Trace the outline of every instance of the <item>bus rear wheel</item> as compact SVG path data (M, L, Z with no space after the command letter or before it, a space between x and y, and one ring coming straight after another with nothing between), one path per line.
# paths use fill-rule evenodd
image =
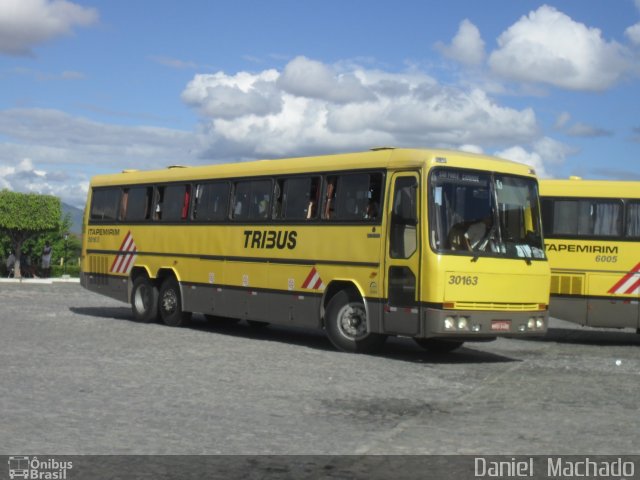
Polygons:
M138 276L133 283L131 297L132 314L135 320L144 323L153 322L157 320L158 316L158 288L145 276Z
M431 352L440 353L447 353L455 350L463 345L464 341L447 340L432 338L414 338L414 340L418 345L427 350Z
M342 290L332 297L327 306L325 314L325 328L329 339L336 348L342 351L352 353L372 353L380 350L386 339L385 335L369 332L368 327L367 316L365 306L359 295L349 290Z
M166 325L176 327L183 326L188 323L191 317L191 313L182 311L182 303L179 285L177 281L173 278L167 278L162 284L159 294L158 309L162 320Z

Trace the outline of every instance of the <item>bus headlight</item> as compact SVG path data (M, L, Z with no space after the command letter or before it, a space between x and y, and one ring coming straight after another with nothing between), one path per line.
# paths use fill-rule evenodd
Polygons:
M536 320L536 328L540 330L544 329L545 327L544 317L538 317Z
M528 320L527 325L527 329L530 330L535 330L536 328L536 320L534 317L530 317Z
M449 316L445 318L444 322L444 326L445 330L453 330L455 329L456 321L454 317L450 316Z
M468 318L466 317L459 317L457 323L457 329L460 330L469 330Z

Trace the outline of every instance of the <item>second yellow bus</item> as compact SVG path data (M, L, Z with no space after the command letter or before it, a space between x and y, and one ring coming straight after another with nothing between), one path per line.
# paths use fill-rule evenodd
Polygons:
M640 182L622 181L584 180L578 177L562 180L541 180L542 209L546 248L552 271L550 312L552 316L592 327L633 328L640 332Z

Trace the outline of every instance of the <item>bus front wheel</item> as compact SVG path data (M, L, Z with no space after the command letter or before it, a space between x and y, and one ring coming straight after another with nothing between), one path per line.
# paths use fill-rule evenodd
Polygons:
M179 285L177 281L173 278L167 278L162 284L159 294L158 309L162 320L166 325L175 327L184 326L191 319L191 313L182 311L182 303Z
M385 335L370 332L368 328L367 317L365 306L360 296L350 290L342 290L332 297L327 306L325 314L325 328L329 339L336 348L342 351L352 353L369 353L377 351L381 348L386 339Z
M133 283L131 297L132 314L136 321L147 323L156 321L158 316L158 288L145 276L138 276Z

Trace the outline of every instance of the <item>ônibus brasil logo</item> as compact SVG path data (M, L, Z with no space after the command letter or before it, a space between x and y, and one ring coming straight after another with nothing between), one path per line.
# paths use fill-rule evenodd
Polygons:
M71 461L59 461L53 458L49 458L42 460L37 457L21 456L10 456L8 460L9 476L12 480L16 478L39 480L63 480L67 479L67 470L71 470L73 466Z

